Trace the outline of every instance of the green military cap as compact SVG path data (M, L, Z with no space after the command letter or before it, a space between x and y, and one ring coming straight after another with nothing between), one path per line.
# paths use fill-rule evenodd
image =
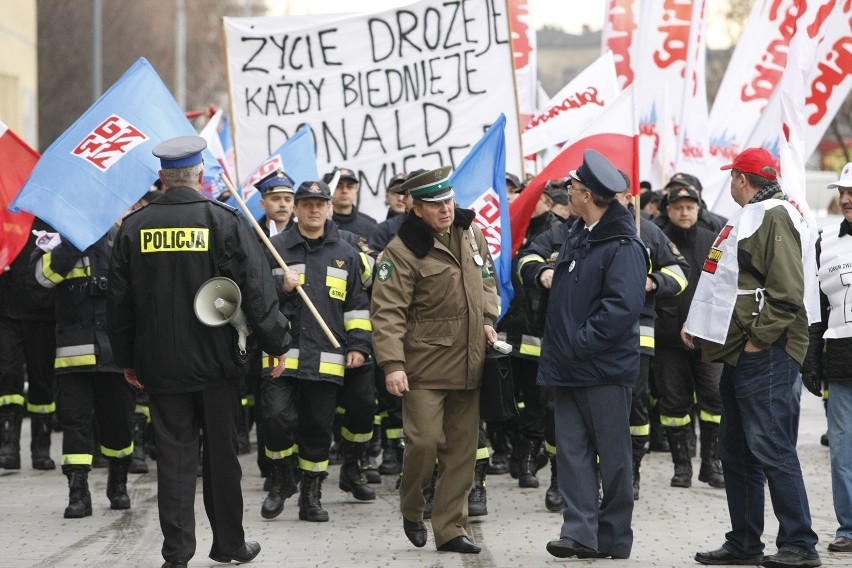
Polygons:
M444 201L455 196L449 177L452 167L450 166L445 166L437 169L428 171L414 177L404 182L397 191L402 192L407 191L413 199L417 199L432 202L437 202Z

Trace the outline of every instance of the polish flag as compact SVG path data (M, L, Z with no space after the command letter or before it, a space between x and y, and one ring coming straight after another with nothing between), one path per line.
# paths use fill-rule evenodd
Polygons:
M530 219L537 203L548 181L566 177L569 171L581 165L585 149L594 149L601 153L617 168L629 174L631 178L631 190L634 195L638 193L639 168L638 155L638 130L634 94L635 82L622 92L589 127L579 134L573 142L565 148L535 177L531 180L523 191L510 206L513 256L520 249L526 234Z
M3 165L0 171L0 231L0 273L14 261L29 239L34 217L31 213L24 211L15 214L6 209L21 189L38 161L40 155L4 125L0 120L0 161Z

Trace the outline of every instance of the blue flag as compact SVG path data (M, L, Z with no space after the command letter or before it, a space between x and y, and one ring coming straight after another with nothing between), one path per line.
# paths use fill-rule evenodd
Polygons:
M505 173L505 116L501 113L497 120L492 124L483 136L472 148L452 174L451 179L456 201L461 207L472 209L476 212L476 220L488 244L494 265L501 298L501 316L505 314L514 295L511 276L512 252L512 243Z
M103 236L116 221L147 192L158 176L160 163L151 150L160 142L177 136L198 134L146 58L141 58L45 151L28 180L9 208L13 213L23 209L46 221L80 250L84 250ZM221 168L210 152L205 150L204 157L206 176L218 176Z
M260 204L260 195L254 184L270 173L279 169L287 173L295 183L295 189L304 181L318 181L317 162L312 133L310 126L306 124L287 140L248 176L241 186L242 197L256 221L263 217L265 213ZM238 208L237 201L231 198L226 202Z

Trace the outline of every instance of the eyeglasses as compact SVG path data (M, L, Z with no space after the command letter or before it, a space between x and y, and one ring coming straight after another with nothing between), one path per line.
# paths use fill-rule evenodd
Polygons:
M567 188L567 191L569 195L575 193L583 192L590 193L590 190L583 188L575 187L572 185Z

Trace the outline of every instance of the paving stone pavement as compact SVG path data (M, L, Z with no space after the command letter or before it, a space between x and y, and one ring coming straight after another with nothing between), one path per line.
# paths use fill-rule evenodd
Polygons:
M643 462L641 499L636 503L633 522L635 539L631 557L626 560L558 560L546 553L546 541L558 537L562 517L544 509L544 493L550 478L549 467L539 472L540 489L520 489L508 475L487 477L488 516L471 519L468 532L484 549L478 556L435 552L430 526L430 540L423 549L413 548L404 536L393 477L384 477L375 502L357 502L337 488L339 467L333 467L323 487L323 504L332 518L327 524L298 521L296 497L287 500L283 514L269 522L258 514L264 494L253 455L242 456L246 538L261 542L262 551L251 567L319 567L328 568L373 567L471 568L549 566L594 566L667 567L700 566L691 559L696 552L721 546L729 524L724 492L696 481L690 490L669 487L672 467L668 454L652 453ZM130 511L111 511L105 494L107 471L99 468L90 474L94 516L70 521L61 517L67 502L67 483L59 471L45 472L31 470L29 459L29 424L25 420L21 471L0 471L0 567L159 567L163 561L160 553L161 539L156 508L156 468L150 460L151 473L129 477ZM799 448L815 529L821 539L818 546L824 566L852 566L852 555L827 552L826 545L833 540L836 523L831 499L828 452L818 441L826 425L821 401L804 392ZM190 567L224 566L206 558L212 539L202 503L199 478L196 510L198 547ZM765 538L767 554L774 553L778 525L767 502ZM61 434L53 434L52 455L59 462ZM693 460L697 478L698 459Z

